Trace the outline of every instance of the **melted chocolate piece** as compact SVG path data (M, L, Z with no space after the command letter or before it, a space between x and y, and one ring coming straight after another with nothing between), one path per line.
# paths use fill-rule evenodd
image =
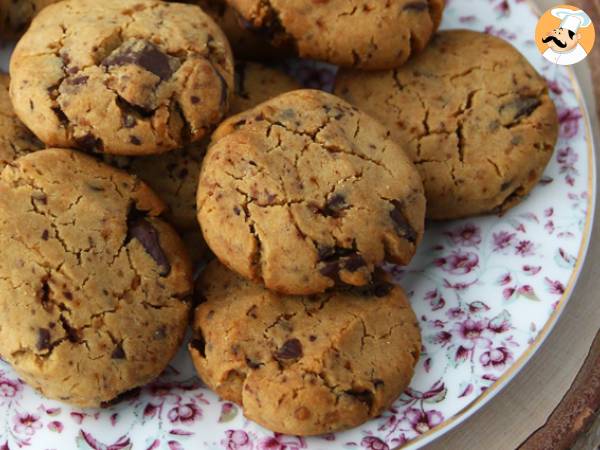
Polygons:
M190 342L190 346L198 351L203 358L207 357L206 356L206 352L205 351L206 347L206 343L203 335L201 331L199 331L199 332Z
M285 360L296 359L302 357L303 353L302 346L301 342L297 338L293 338L284 342L284 343L278 350L275 356L277 360Z
M409 223L404 215L403 210L403 202L396 200L392 201L393 207L389 214L394 224L396 231L401 235L407 240L412 243L416 243L417 235L416 231Z
M50 345L50 332L48 329L44 328L39 328L38 331L38 337L36 345L37 349L41 351L42 350L49 350L51 346Z
M168 55L162 52L155 46L147 41L140 44L135 42L127 46L121 51L111 55L103 61L103 65L107 67L114 66L121 66L131 64L136 65L159 77L163 81L168 80L173 75L173 69L171 68L170 59Z
M403 10L409 11L420 12L424 11L428 9L428 3L425 1L414 1L406 4L403 8Z
M122 343L118 343L114 349L111 355L112 360L113 359L126 359L126 356L124 350L122 346Z
M103 152L104 148L102 139L95 137L92 133L88 133L81 137L74 138L77 146L86 151L96 153Z
M373 404L374 398L373 392L364 390L349 390L345 393L355 398L359 401L365 404L368 408L370 410Z
M329 198L324 207L321 211L324 216L337 218L340 217L341 213L346 207L345 197L340 194L336 194Z
M159 274L162 276L168 276L171 270L171 266L169 261L161 246L158 233L152 225L143 215L139 210L132 208L129 215L127 222L128 229L126 243L130 242L134 238L138 240L148 254L156 263L160 268Z

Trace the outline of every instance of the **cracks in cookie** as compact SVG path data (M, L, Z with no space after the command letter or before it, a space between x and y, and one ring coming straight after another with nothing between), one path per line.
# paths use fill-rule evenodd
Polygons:
M485 159L493 166L496 173L501 180L502 178L503 180L504 176L497 163L492 159L488 157L488 158Z

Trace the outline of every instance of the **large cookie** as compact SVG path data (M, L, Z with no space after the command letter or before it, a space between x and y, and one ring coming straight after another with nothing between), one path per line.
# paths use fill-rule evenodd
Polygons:
M245 416L276 432L303 435L322 434L356 426L378 415L388 408L410 382L421 349L418 323L402 290L382 280L366 288L356 288L307 297L281 296L245 280L213 261L202 276L200 288L206 300L196 310L190 350L194 364L203 380L224 399L233 401L243 406Z
M386 260L404 264L410 261L423 234L425 202L421 180L417 171L400 147L388 138L386 130L374 120L339 98L321 91L297 90L280 96L227 120L216 130L202 167L198 192L198 219L208 245L220 260L244 277L265 283L266 287L283 293L306 294L322 292L338 283L360 286L368 284L375 267Z
M231 51L224 35L212 19L196 6L150 0L69 0L47 7L34 20L30 28L19 42L11 59L11 95L16 112L26 125L48 146L76 147L90 151L132 155L154 154L178 148L187 143L200 140L227 113L233 82L233 68Z
M192 289L191 266L182 242L170 226L158 217L165 206L150 189L136 178L75 151L52 149L29 154L6 166L0 176L0 246L3 252L0 262L0 347L3 358L13 366L21 378L48 397L85 407L98 406L113 399L123 392L146 383L161 373L180 346L187 326L190 308L187 299Z
M5 38L14 38L20 35L26 30L34 16L47 5L58 2L60 0L0 0L0 37Z
M413 54L423 49L439 25L444 7L444 0L373 0L369 2L354 0L226 0L254 31L268 37L276 46L294 46L301 57L319 59L343 66L365 69L386 69L400 66Z
M374 117L390 129L392 137L406 148L422 175L427 198L427 216L434 219L451 219L491 212L503 212L516 204L536 185L551 157L557 137L558 126L557 115L545 81L516 49L497 37L471 31L457 30L440 32L425 51L402 67L393 71L365 72L342 70L337 76L335 92Z
M166 218L180 230L199 230L196 215L196 196L201 163L208 145L208 138L200 142L165 154L142 157L105 157L106 160L137 175L149 185L170 206ZM231 114L239 113L280 94L300 87L298 83L282 72L256 63L246 62L236 62L235 92L231 100Z
M11 104L8 91L9 87L9 79L8 75L0 73L0 171L7 164L26 154L43 148L43 144L33 135L17 117Z

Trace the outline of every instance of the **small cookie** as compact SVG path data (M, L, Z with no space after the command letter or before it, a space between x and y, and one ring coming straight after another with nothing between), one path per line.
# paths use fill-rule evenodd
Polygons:
M413 54L423 49L439 26L444 6L444 0L375 0L367 3L355 0L328 0L324 1L304 0L226 0L248 24L255 31L269 38L277 46L294 46L300 57L323 60L338 65L366 69L387 69L400 66Z
M166 202L169 208L166 218L180 230L198 230L198 223L196 217L196 196L201 163L208 145L208 139L204 139L199 143L164 154L145 157L105 157L106 161L128 170L141 178ZM235 92L231 100L231 113L235 114L251 108L282 93L299 88L299 84L282 72L256 63L238 62L236 68Z
M293 50L290 48L278 48L274 47L268 42L267 37L252 31L251 26L247 23L223 0L188 0L189 3L193 3L199 5L205 12L211 16L224 32L228 39L231 45L236 58L256 60L271 60L288 57L293 55Z
M504 212L516 204L536 185L550 159L556 142L558 129L557 115L545 81L516 49L502 39L486 34L463 30L440 32L425 51L397 70L376 72L341 71L336 81L335 92L374 117L390 129L392 137L405 147L422 175L427 199L427 216L433 219L452 219L492 212Z
M30 28L19 42L11 59L11 96L17 115L48 146L76 147L89 151L131 155L141 155L161 153L201 139L228 112L230 92L233 86L233 68L231 50L223 33L210 17L195 6L154 0L67 0L45 8L34 20Z
M3 254L0 264L0 346L3 358L13 366L21 378L48 397L84 407L100 406L126 391L148 382L162 372L181 344L187 326L190 309L188 298L192 291L191 266L182 242L171 227L158 217L165 206L150 189L136 178L81 153L69 150L51 149L29 154L6 166L0 175L0 244Z
M373 119L335 96L317 90L297 90L280 96L227 120L216 130L202 167L198 192L198 219L207 243L216 256L229 267L247 278L263 282L267 288L289 294L309 294L322 292L338 283L360 286L368 284L375 267L386 260L406 265L410 261L423 234L425 206L422 184L418 172L399 146L387 137L387 131Z
M34 16L45 7L51 4L58 2L60 0L0 0L0 37L7 38L14 38L19 36L26 30Z
M43 144L33 135L17 117L11 104L8 91L9 87L9 79L8 75L0 73L0 172L5 165L26 154L43 148Z
M202 276L200 286L206 301L196 309L190 352L195 366L204 382L223 398L242 405L246 417L275 432L298 435L315 435L351 428L377 416L387 409L409 384L421 349L420 331L415 315L400 287L381 281L367 288L356 288L307 297L281 296L243 279L216 262L211 262Z

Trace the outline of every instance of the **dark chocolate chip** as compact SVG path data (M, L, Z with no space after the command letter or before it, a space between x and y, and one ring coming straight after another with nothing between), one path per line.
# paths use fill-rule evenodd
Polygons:
M50 300L50 289L47 277L42 280L42 285L37 293L43 308L47 311L50 311L52 308L52 304Z
M44 328L39 328L38 331L38 337L36 346L38 350L46 350L50 349L50 332L48 329Z
M118 343L114 349L111 355L112 360L113 359L126 359L126 356L124 350L122 346L122 343Z
M319 270L320 274L326 277L336 280L339 278L339 270L340 272L339 262L336 261L327 263Z
M394 285L390 283L384 281L380 281L372 285L372 293L377 297L384 297L389 294L394 287Z
M500 111L501 113L504 109L514 110L514 114L513 121L516 121L525 116L530 116L541 103L541 100L536 97L521 97L512 101L501 106Z
M134 135L130 136L130 141L133 145L137 145L137 146L141 145L142 142L141 141L137 136L132 136Z
M128 217L127 223L128 229L126 242L130 242L133 238L137 239L148 254L156 263L160 269L159 274L162 276L170 275L171 267L170 263L160 244L159 236L157 231L152 225L142 214L139 210L132 208Z
M345 393L355 398L359 401L365 404L368 408L370 410L373 404L374 398L373 392L365 390L349 390Z
M393 207L389 214L391 218L394 223L396 231L400 234L407 240L412 243L416 243L417 233L414 228L410 225L405 216L403 212L403 202L396 200L392 201Z
M75 143L76 141L77 146L88 152L103 152L104 147L103 142L100 138L95 137L91 132L83 136L75 138Z
M403 10L410 11L420 12L424 11L428 9L428 3L425 1L414 1L406 4L403 8Z
M338 218L346 205L344 196L340 194L336 194L328 199L324 207L321 211L324 216Z
M191 103L194 104L198 104L200 102L200 98L196 96L191 96L190 99Z
M246 365L252 369L256 369L260 368L263 364L255 361L247 357L246 358Z
M87 80L90 78L87 76L79 76L77 77L68 79L67 83L73 85L83 85L87 83Z
M207 357L206 356L206 352L205 351L206 347L206 343L203 335L201 329L190 342L190 347L198 351L203 358Z
M66 319L66 318L61 315L60 318L61 324L67 336L67 338L70 342L75 343L76 343L80 342L80 338L79 333L76 329L72 327Z
M161 326L155 331L153 335L154 339L159 340L166 338L166 328L165 326Z
M41 236L42 240L47 241L49 237L49 233L48 230L44 230Z
M280 360L285 360L301 358L303 354L301 342L297 338L293 338L284 342L284 343L278 350L276 354L276 358Z
M309 341L312 342L316 341L317 340L317 336L313 335L310 335L309 337Z
M128 49L122 53L112 55L103 61L103 65L108 67L113 66L121 66L129 64L134 64L152 73L157 76L162 80L168 80L173 74L168 55L162 52L155 46L149 42L145 42L143 48L139 50Z
M366 266L366 263L362 256L358 255L352 255L345 260L344 264L344 268L350 272L354 272L360 268Z

